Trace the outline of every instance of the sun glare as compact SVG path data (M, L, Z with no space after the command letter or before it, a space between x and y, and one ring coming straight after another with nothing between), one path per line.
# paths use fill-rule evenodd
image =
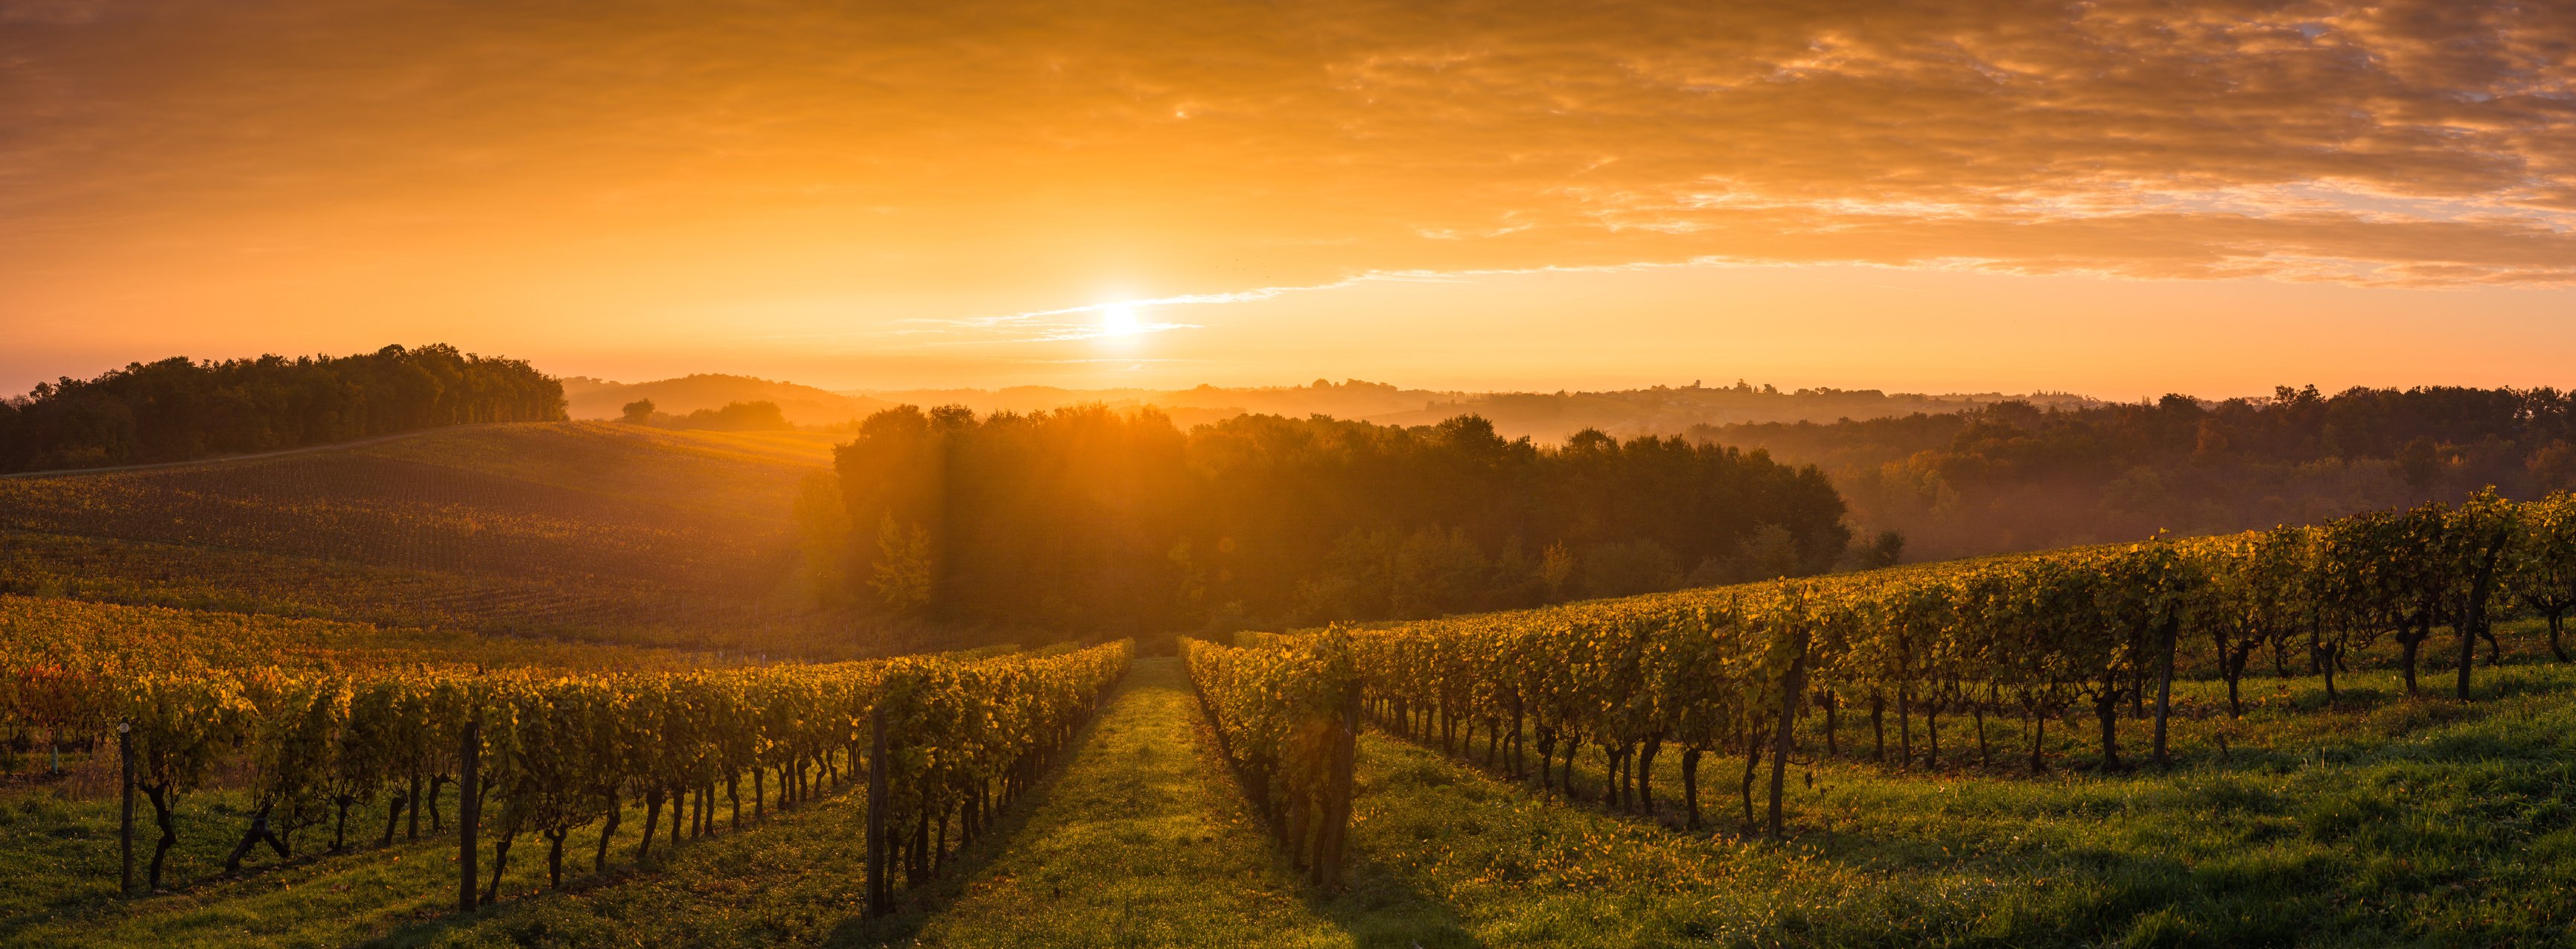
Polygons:
M1136 311L1132 306L1120 305L1104 310L1102 332L1111 336L1132 336L1142 331L1142 325Z

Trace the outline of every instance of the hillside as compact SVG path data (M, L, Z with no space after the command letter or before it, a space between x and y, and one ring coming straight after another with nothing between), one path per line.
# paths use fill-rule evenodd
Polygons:
M577 422L469 426L340 449L140 471L0 480L0 591L111 601L607 641L839 655L875 649L813 608L798 581L793 502L806 476L828 468L831 437L808 433L703 433Z
M982 413L1006 411L1023 413L1093 403L1124 409L1151 405L1164 411L1182 428L1252 413L1300 418L1319 413L1340 419L1406 426L1430 425L1465 413L1483 416L1506 438L1528 437L1551 445L1589 427L1620 436L1677 434L1693 426L1888 418L1919 413L1955 413L2014 399L2048 407L2076 408L2095 401L2059 392L2016 396L1997 393L1934 395L1823 388L1782 391L1766 385L1652 387L1628 390L1482 393L1412 389L1358 380L1335 383L1320 379L1303 386L1251 387L1200 386L1179 390L1116 389L1082 390L1029 386L993 390L967 389L876 391L850 393L873 401L924 406L960 404Z
M676 417L737 402L768 401L778 404L789 421L800 426L840 425L896 405L967 407L979 413L1029 413L1094 403L1125 411L1149 406L1164 412L1182 429L1253 413L1299 418L1315 415L1403 426L1430 425L1464 413L1484 416L1507 438L1529 437L1551 445L1589 427L1619 436L1676 434L1692 427L1891 418L1921 413L1957 413L2016 399L2044 407L2075 408L2097 404L2093 399L2062 393L2015 395L1988 393L1921 394L1823 388L1782 391L1772 386L1661 386L1624 390L1536 392L1472 392L1414 389L1354 379L1336 383L1321 378L1307 385L1223 387L1205 384L1186 389L1073 389L1049 386L937 389L829 391L804 384L717 373L633 384L574 376L561 380L570 418L615 419L629 402L650 398L658 412Z
M112 652L130 661L170 665L271 666L288 669L348 669L431 666L562 670L675 671L745 665L743 657L726 658L692 651L481 636L462 631L393 627L320 619L78 601L70 599L0 594L0 641L16 655Z
M1692 441L1767 451L1780 460L1822 467L1850 507L1856 529L1901 531L1914 560L2142 539L2158 530L2202 534L2317 521L2362 510L2457 499L2490 484L2509 497L2531 498L2576 486L2576 399L2551 389L2424 387L2404 390L2356 388L2331 394L2282 386L2270 397L2206 401L2175 394L2150 402L2062 408L2005 402L1960 412L1822 423L1774 422L1691 427Z
M639 400L651 400L659 412L683 416L693 411L718 409L729 403L761 401L776 403L790 422L802 426L838 425L860 418L894 403L858 396L846 395L795 383L721 374L694 374L679 378L637 383L622 383L586 377L569 377L561 380L571 419L610 419L620 417L624 405Z

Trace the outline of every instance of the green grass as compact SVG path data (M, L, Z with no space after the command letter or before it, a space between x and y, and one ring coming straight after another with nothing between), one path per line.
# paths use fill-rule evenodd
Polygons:
M781 814L753 830L693 841L645 873L628 866L639 820L630 815L610 870L559 892L542 889L542 846L523 839L501 905L453 916L450 846L436 841L299 861L236 879L206 879L240 817L237 799L204 794L173 895L114 900L112 804L19 787L0 804L0 945L765 946L1223 946L1414 947L1792 945L2567 945L2576 938L2576 668L2522 662L2481 673L2478 702L2403 698L2393 671L2353 674L2346 704L2327 710L2315 680L2261 680L2247 719L2189 718L2176 724L2178 767L2095 774L2083 733L2052 749L2051 771L2032 776L2012 754L1983 769L1964 758L1966 723L1945 724L1944 767L1910 772L1866 761L1866 719L1846 716L1843 757L1819 756L1814 734L1790 775L1790 840L1767 843L1736 828L1728 759L1703 764L1712 826L1697 832L1549 793L1378 731L1362 736L1349 891L1326 895L1300 884L1220 763L1174 659L1142 659L1059 773L1030 794L942 880L906 894L891 918L860 919L861 807L845 793ZM1668 802L1680 785L1669 753L1656 783ZM1599 752L1591 750L1577 782L1597 795ZM2185 695L2205 706L2217 683L2185 683ZM1999 747L2015 726L1993 723Z
M1452 945L1921 945L2563 945L2576 939L2576 673L2576 669L2523 665L2480 671L2482 700L2406 699L2392 671L2352 675L2353 702L2325 712L2317 682L2262 683L2265 702L2242 722L2188 721L2176 725L2181 765L2167 774L2144 768L2105 776L2066 767L2087 760L2079 746L2063 747L2051 773L2029 776L2005 753L1992 770L1961 765L1959 738L1945 736L1946 769L1911 774L1849 758L1802 762L1791 770L1789 842L1771 845L1740 834L1734 792L1741 758L1704 763L1714 829L1695 834L1502 780L1423 746L1374 734L1364 741L1355 843L1366 855L1363 885L1432 896L1463 920ZM1678 796L1677 755L1659 762L1659 791ZM1597 750L1577 787L1598 796ZM1868 737L1846 717L1846 754ZM2213 739L2223 729L2236 736L2223 757ZM2123 723L2125 742L2143 739L2139 723Z
M118 900L115 800L66 800L51 790L19 790L0 803L0 877L12 885L0 889L0 945L67 946L343 946L391 934L451 913L457 896L454 836L430 834L425 820L421 840L373 847L384 817L381 808L351 817L353 849L340 855L319 853L329 842L329 827L305 828L292 838L296 856L281 862L264 849L253 854L238 877L220 873L222 861L248 819L240 792L209 792L182 799L180 841L162 893ZM633 863L643 817L631 807L615 840L604 877L589 874L598 824L578 830L566 841L567 884L650 878L691 860L701 850L753 838L788 839L766 827L737 835L684 840L678 860L672 860L666 822L653 850L654 865L639 874ZM545 892L545 843L526 833L514 843L500 892L505 902L481 915L505 911ZM138 886L153 837L148 808L138 804ZM487 832L481 870L488 883L492 856ZM440 802L452 819L457 793L451 787ZM789 812L797 815L830 807L825 804Z
M1124 688L1003 856L970 876L954 906L924 921L912 945L948 947L1137 946L1345 946L1352 940L1309 902L1310 894L1286 865L1217 759L1177 658L1139 659Z
M550 894L468 917L424 925L386 940L386 945L447 947L640 945L709 947L801 945L1009 946L1349 946L1354 940L1321 914L1258 826L1207 746L1198 712L1174 659L1143 659L1093 723L1062 770L1025 799L941 881L898 895L898 912L882 920L861 920L864 808L836 801L783 818L756 834L706 842L685 852L661 873L566 894Z
M424 921L375 941L379 946L633 946L686 947L816 945L851 931L862 908L865 807L862 794L850 789L793 810L772 814L763 826L738 834L695 841L650 871L618 874L465 914Z

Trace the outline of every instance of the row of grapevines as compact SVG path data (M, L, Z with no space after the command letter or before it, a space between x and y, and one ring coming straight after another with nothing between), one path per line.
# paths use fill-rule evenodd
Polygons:
M1372 712L1392 729L1457 751L1483 727L1487 759L1522 774L1534 743L1540 780L1578 796L1569 762L1585 743L1600 746L1610 767L1601 796L1610 804L1652 810L1651 764L1665 749L1680 749L1688 819L1699 820L1698 763L1708 751L1741 751L1748 824L1758 766L1770 756L1775 830L1779 776L1798 715L1866 702L1875 722L1893 705L1905 762L1913 763L1911 715L1925 715L1936 759L1941 713L2021 715L2036 770L2046 723L2086 704L2100 723L2103 764L2120 766L2115 721L2124 703L2141 716L2152 695L2155 758L2165 759L2170 686L2178 664L2196 655L2200 669L2226 679L2234 712L2237 679L2263 647L2284 658L2299 645L2328 684L2349 653L2387 634L2397 640L2410 691L2420 648L2438 626L2455 630L2461 696L2467 699L2473 650L2482 639L2495 660L2494 617L2517 607L2547 616L2554 651L2561 617L2576 603L2576 500L2564 495L2517 505L2484 493L2462 504L2363 514L2312 527L2030 554L1439 620L1332 634L1349 643Z
M604 821L595 865L602 864L626 803L642 801L647 819L637 859L647 859L664 801L670 802L674 840L692 803L696 830L712 831L719 790L740 823L740 786L748 779L755 819L773 795L781 805L802 800L866 767L872 715L883 712L889 739L887 825L915 830L910 858L923 866L945 848L952 817L974 832L997 801L1025 785L1031 764L1060 744L1129 661L1125 642L1060 654L969 659L928 658L669 672L583 673L438 667L348 669L269 665L229 666L162 655L136 663L117 653L69 654L59 643L21 653L0 642L0 720L63 729L129 728L137 790L149 800L160 832L149 873L156 888L176 835L174 800L206 785L221 763L247 762L253 816L227 866L264 844L285 857L294 833L328 823L334 849L348 845L351 810L384 804L383 844L401 829L416 837L424 809L439 830L438 797L472 754L481 797L493 802L495 888L515 838L531 831L549 842L549 865L559 885L563 841L573 828Z
M1244 648L1184 638L1180 641L1189 677L1216 734L1220 751L1236 766L1257 809L1289 848L1293 863L1325 887L1338 884L1350 803L1358 682L1349 639L1337 632L1291 640L1276 638Z

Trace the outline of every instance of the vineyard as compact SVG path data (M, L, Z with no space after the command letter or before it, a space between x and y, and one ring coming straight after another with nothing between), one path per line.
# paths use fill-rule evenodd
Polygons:
M2093 766L2108 773L2122 769L2122 715L2148 723L2147 759L2168 767L2176 676L2223 680L2226 719L2243 716L2242 680L2266 653L2284 677L2297 665L2322 679L2328 705L2362 649L2390 640L2408 694L2417 694L2425 647L2446 627L2456 648L2439 658L2458 700L2472 700L2477 666L2502 662L2496 618L2519 609L2544 619L2546 656L2564 663L2563 615L2576 603L2576 496L2515 505L2485 494L2461 503L2347 517L2315 527L2005 557L1316 634L1231 648L1192 643L1191 667L1235 756L1262 777L1253 787L1313 788L1315 752L1296 745L1297 727L1329 715L1315 697L1360 685L1369 715L1390 730L1609 808L1656 813L1656 760L1676 754L1683 824L1703 824L1702 763L1738 755L1744 825L1756 825L1756 786L1767 782L1766 833L1784 833L1783 789L1791 758L1803 754L1801 721L1839 755L1846 716L1867 716L1870 758L1909 768L1938 768L1944 715L1952 716L1954 756L1966 754L1956 730L1966 718L1981 768L1997 760L1989 724L2011 721L2031 774L2047 770L2046 727L2088 716L2099 729ZM1579 785L1573 761L1586 747L1599 750L1600 776Z
M793 496L796 444L689 445L595 426L503 426L365 446L373 454L12 482L0 636L0 871L32 883L0 897L0 942L32 944L763 945L1517 945L2418 942L2450 932L2508 945L2576 925L2555 888L2576 883L2565 614L2576 609L2576 496L2515 503L2490 496L2267 531L2022 554L1400 623L1179 640L1179 656L1137 658L1128 644L800 662L745 647L762 627L740 621L704 651L651 647L734 609L774 607L717 560L792 551L792 525L753 512ZM770 480L691 506L660 497L746 470ZM350 542L419 518L415 549ZM515 637L542 618L572 636Z
M0 719L12 737L122 761L128 785L149 807L148 855L129 856L126 890L165 888L166 859L184 834L234 839L223 869L236 874L253 858L392 847L427 833L461 833L460 906L498 899L514 845L524 834L544 843L547 881L564 886L566 843L576 829L593 828L590 868L604 871L619 826L640 815L634 861L649 866L668 802L669 842L744 827L746 802L753 823L865 776L881 860L865 870L881 904L900 886L919 886L1025 789L1127 667L1128 646L820 664L688 665L677 655L610 648L450 641L331 623L201 614L0 597ZM238 784L249 814L239 827L180 826L179 803L222 780Z
M819 611L798 583L798 528L790 513L804 479L829 466L829 438L795 433L684 433L595 423L477 426L275 458L130 472L0 480L0 591L175 607L322 617L383 625L440 626L483 632L701 648L759 648L833 659L902 651L901 645L866 643L846 621Z

